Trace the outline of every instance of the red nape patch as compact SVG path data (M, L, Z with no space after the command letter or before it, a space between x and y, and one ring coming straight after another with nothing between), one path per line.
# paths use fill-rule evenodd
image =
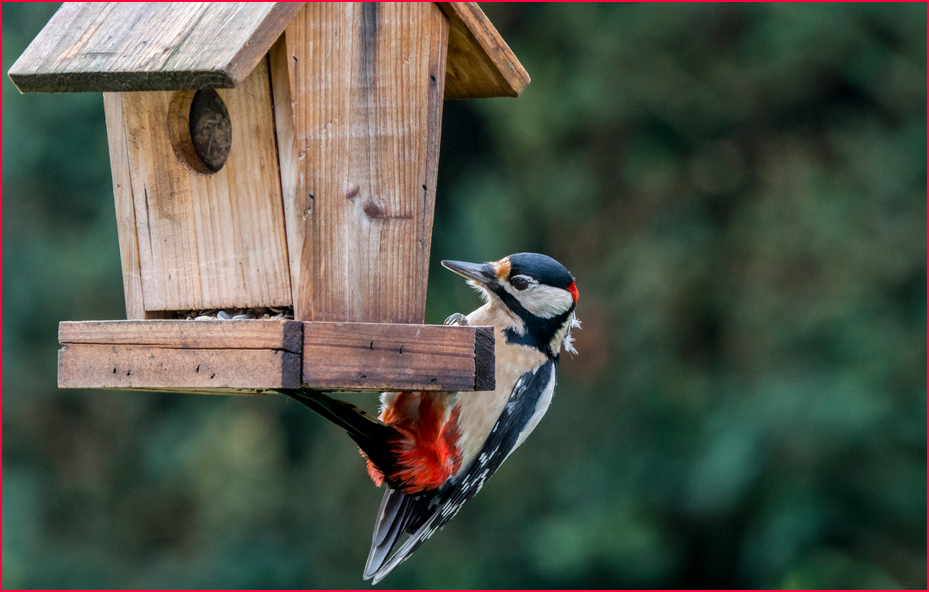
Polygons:
M566 288L572 295L574 303L576 304L579 296L579 293L576 286L575 282L571 281L573 282Z

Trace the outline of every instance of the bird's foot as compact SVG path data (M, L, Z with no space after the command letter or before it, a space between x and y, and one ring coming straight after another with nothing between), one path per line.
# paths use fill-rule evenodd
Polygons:
M444 324L449 326L453 325L464 326L469 326L466 316L460 313L454 313L445 320Z

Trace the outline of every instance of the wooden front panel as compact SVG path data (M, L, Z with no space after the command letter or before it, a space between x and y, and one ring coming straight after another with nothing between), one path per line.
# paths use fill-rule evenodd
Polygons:
M228 110L232 125L231 151L225 165L217 173L203 174L192 169L174 149L170 133L173 102L179 101L177 91L107 94L106 99L108 126L129 317L140 318L135 300L141 295L141 310L150 311L290 305L292 301L267 61L263 60L238 88L218 91ZM125 205L131 196L132 209Z
M285 32L284 39L271 52L273 86L278 128L296 318L304 320L421 323L424 317L444 89L448 26L445 17L433 3L307 3Z
M59 388L100 388L186 391L236 394L299 387L333 390L369 390L487 391L495 388L494 328L375 323L309 322L271 320L209 321L164 320L61 322L59 327L58 382Z
M301 355L279 350L259 349L174 349L140 345L78 345L66 344L58 351L58 388L166 389L197 390L211 389L215 392L260 392L274 388L296 388L300 387Z
M463 327L377 323L352 323L306 322L303 328L303 384L312 388L341 390L418 391L482 391L495 389L494 331L492 327Z
M176 389L198 391L234 393L259 392L273 388L296 388L300 386L303 339L303 324L295 321L264 320L218 321L141 320L125 321L62 322L59 326L59 340L63 346L59 353L58 383L60 388Z

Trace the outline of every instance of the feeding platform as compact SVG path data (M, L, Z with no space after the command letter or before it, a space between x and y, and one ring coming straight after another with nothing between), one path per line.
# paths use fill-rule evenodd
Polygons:
M494 389L494 341L492 328L376 323L307 322L290 320L245 320L213 321L151 320L147 321L112 321L60 322L59 387L164 390L178 390L189 392L257 394L276 388L299 388L303 386L336 391L433 390L469 391Z
M117 3L65 3L8 72L22 92L103 92L127 320L66 322L60 324L59 387L246 393L301 386L334 390L489 390L494 385L493 332L487 328L423 325L444 99L519 96L530 77L475 3ZM186 321L191 311L284 309L292 319Z

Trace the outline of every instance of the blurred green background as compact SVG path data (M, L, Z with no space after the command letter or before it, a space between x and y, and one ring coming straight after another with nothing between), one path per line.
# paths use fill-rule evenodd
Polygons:
M577 357L564 357L555 401L542 425L459 516L386 580L387 587L495 588L754 587L926 587L926 4L750 5L487 5L483 7L534 79L521 98L446 103L427 323L478 305L476 294L436 263L443 258L483 261L520 251L548 252L574 272L580 291ZM4 75L57 5L3 4L3 583L5 587L359 587L381 492L371 485L355 446L337 430L284 397L226 397L56 390L57 322L125 317L101 95L21 95ZM373 410L375 396L353 397Z

